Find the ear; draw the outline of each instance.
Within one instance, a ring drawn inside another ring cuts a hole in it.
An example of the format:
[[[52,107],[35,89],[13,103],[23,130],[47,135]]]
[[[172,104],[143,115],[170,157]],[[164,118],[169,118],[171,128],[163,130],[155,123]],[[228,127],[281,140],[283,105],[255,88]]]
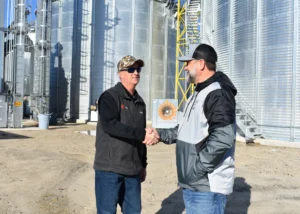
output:
[[[121,80],[122,78],[122,72],[118,72],[118,75]]]
[[[203,70],[204,70],[206,65],[204,60],[200,60],[199,63],[200,69]]]

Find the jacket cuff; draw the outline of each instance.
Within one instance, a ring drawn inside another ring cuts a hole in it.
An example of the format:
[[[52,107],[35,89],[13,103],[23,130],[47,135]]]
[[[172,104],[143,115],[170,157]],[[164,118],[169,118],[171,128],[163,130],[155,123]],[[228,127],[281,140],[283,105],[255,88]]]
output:
[[[135,135],[137,140],[142,142],[143,140],[144,142],[146,131],[146,130],[141,128],[137,128],[136,130],[135,128]]]

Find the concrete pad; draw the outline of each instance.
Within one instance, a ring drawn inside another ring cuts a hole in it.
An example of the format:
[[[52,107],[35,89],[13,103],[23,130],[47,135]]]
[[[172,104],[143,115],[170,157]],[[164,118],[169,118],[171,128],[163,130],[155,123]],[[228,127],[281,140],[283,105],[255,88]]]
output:
[[[38,121],[30,120],[23,120],[22,124],[24,128],[25,127],[37,127],[38,125]]]
[[[281,147],[296,148],[300,148],[300,142],[296,142],[282,141],[278,140],[266,139],[256,138],[258,139],[254,139],[253,143],[256,143],[261,145],[272,146]],[[247,143],[246,139],[244,137],[240,136],[236,136],[236,141],[243,143]]]
[[[78,133],[87,135],[96,136],[96,130],[89,130],[85,131],[79,131],[75,133]]]
[[[23,128],[1,128],[0,131],[31,131],[42,130],[37,127],[25,127]]]
[[[246,139],[244,137],[240,136],[237,135],[236,137],[236,141],[243,143],[246,143]]]
[[[95,125],[96,127],[97,123],[98,122],[87,122],[88,125]]]
[[[76,122],[78,124],[86,124],[87,122],[87,120],[83,120],[77,119]]]
[[[296,142],[282,141],[278,140],[264,139],[255,139],[254,142],[263,145],[273,146],[282,147],[296,148],[300,148],[300,142]]]

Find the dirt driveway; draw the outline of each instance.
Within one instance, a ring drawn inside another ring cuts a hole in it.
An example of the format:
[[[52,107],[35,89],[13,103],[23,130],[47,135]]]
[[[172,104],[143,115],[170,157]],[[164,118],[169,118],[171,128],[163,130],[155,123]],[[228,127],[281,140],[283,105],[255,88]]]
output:
[[[93,130],[96,126],[86,125],[70,125],[61,127],[52,127],[48,130],[0,131],[0,213],[15,214],[50,214],[67,213],[90,214],[95,213],[94,182],[94,173],[92,167],[94,155],[94,145],[95,137],[76,133],[81,130]],[[236,150],[236,176],[234,192],[229,198],[226,213],[241,214],[245,213],[282,214],[295,214],[300,213],[300,149],[273,147],[268,147],[256,145],[248,146],[238,142]],[[175,145],[170,146],[159,144],[148,148],[148,160],[149,160],[147,181],[143,185],[142,193],[144,214],[174,214],[185,213],[180,189],[177,188],[175,158]]]

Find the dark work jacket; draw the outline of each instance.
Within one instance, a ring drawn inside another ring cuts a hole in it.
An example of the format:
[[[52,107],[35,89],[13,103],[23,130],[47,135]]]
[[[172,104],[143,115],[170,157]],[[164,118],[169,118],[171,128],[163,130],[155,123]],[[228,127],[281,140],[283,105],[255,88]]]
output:
[[[96,151],[94,165],[94,170],[99,170],[113,172],[124,175],[136,175],[140,173],[142,169],[146,167],[147,163],[147,152],[146,147],[142,142],[145,136],[146,120],[146,107],[143,100],[136,91],[133,96],[125,89],[120,82],[113,87],[104,92],[100,97],[98,101],[98,106],[99,114],[97,126],[96,141]]]

